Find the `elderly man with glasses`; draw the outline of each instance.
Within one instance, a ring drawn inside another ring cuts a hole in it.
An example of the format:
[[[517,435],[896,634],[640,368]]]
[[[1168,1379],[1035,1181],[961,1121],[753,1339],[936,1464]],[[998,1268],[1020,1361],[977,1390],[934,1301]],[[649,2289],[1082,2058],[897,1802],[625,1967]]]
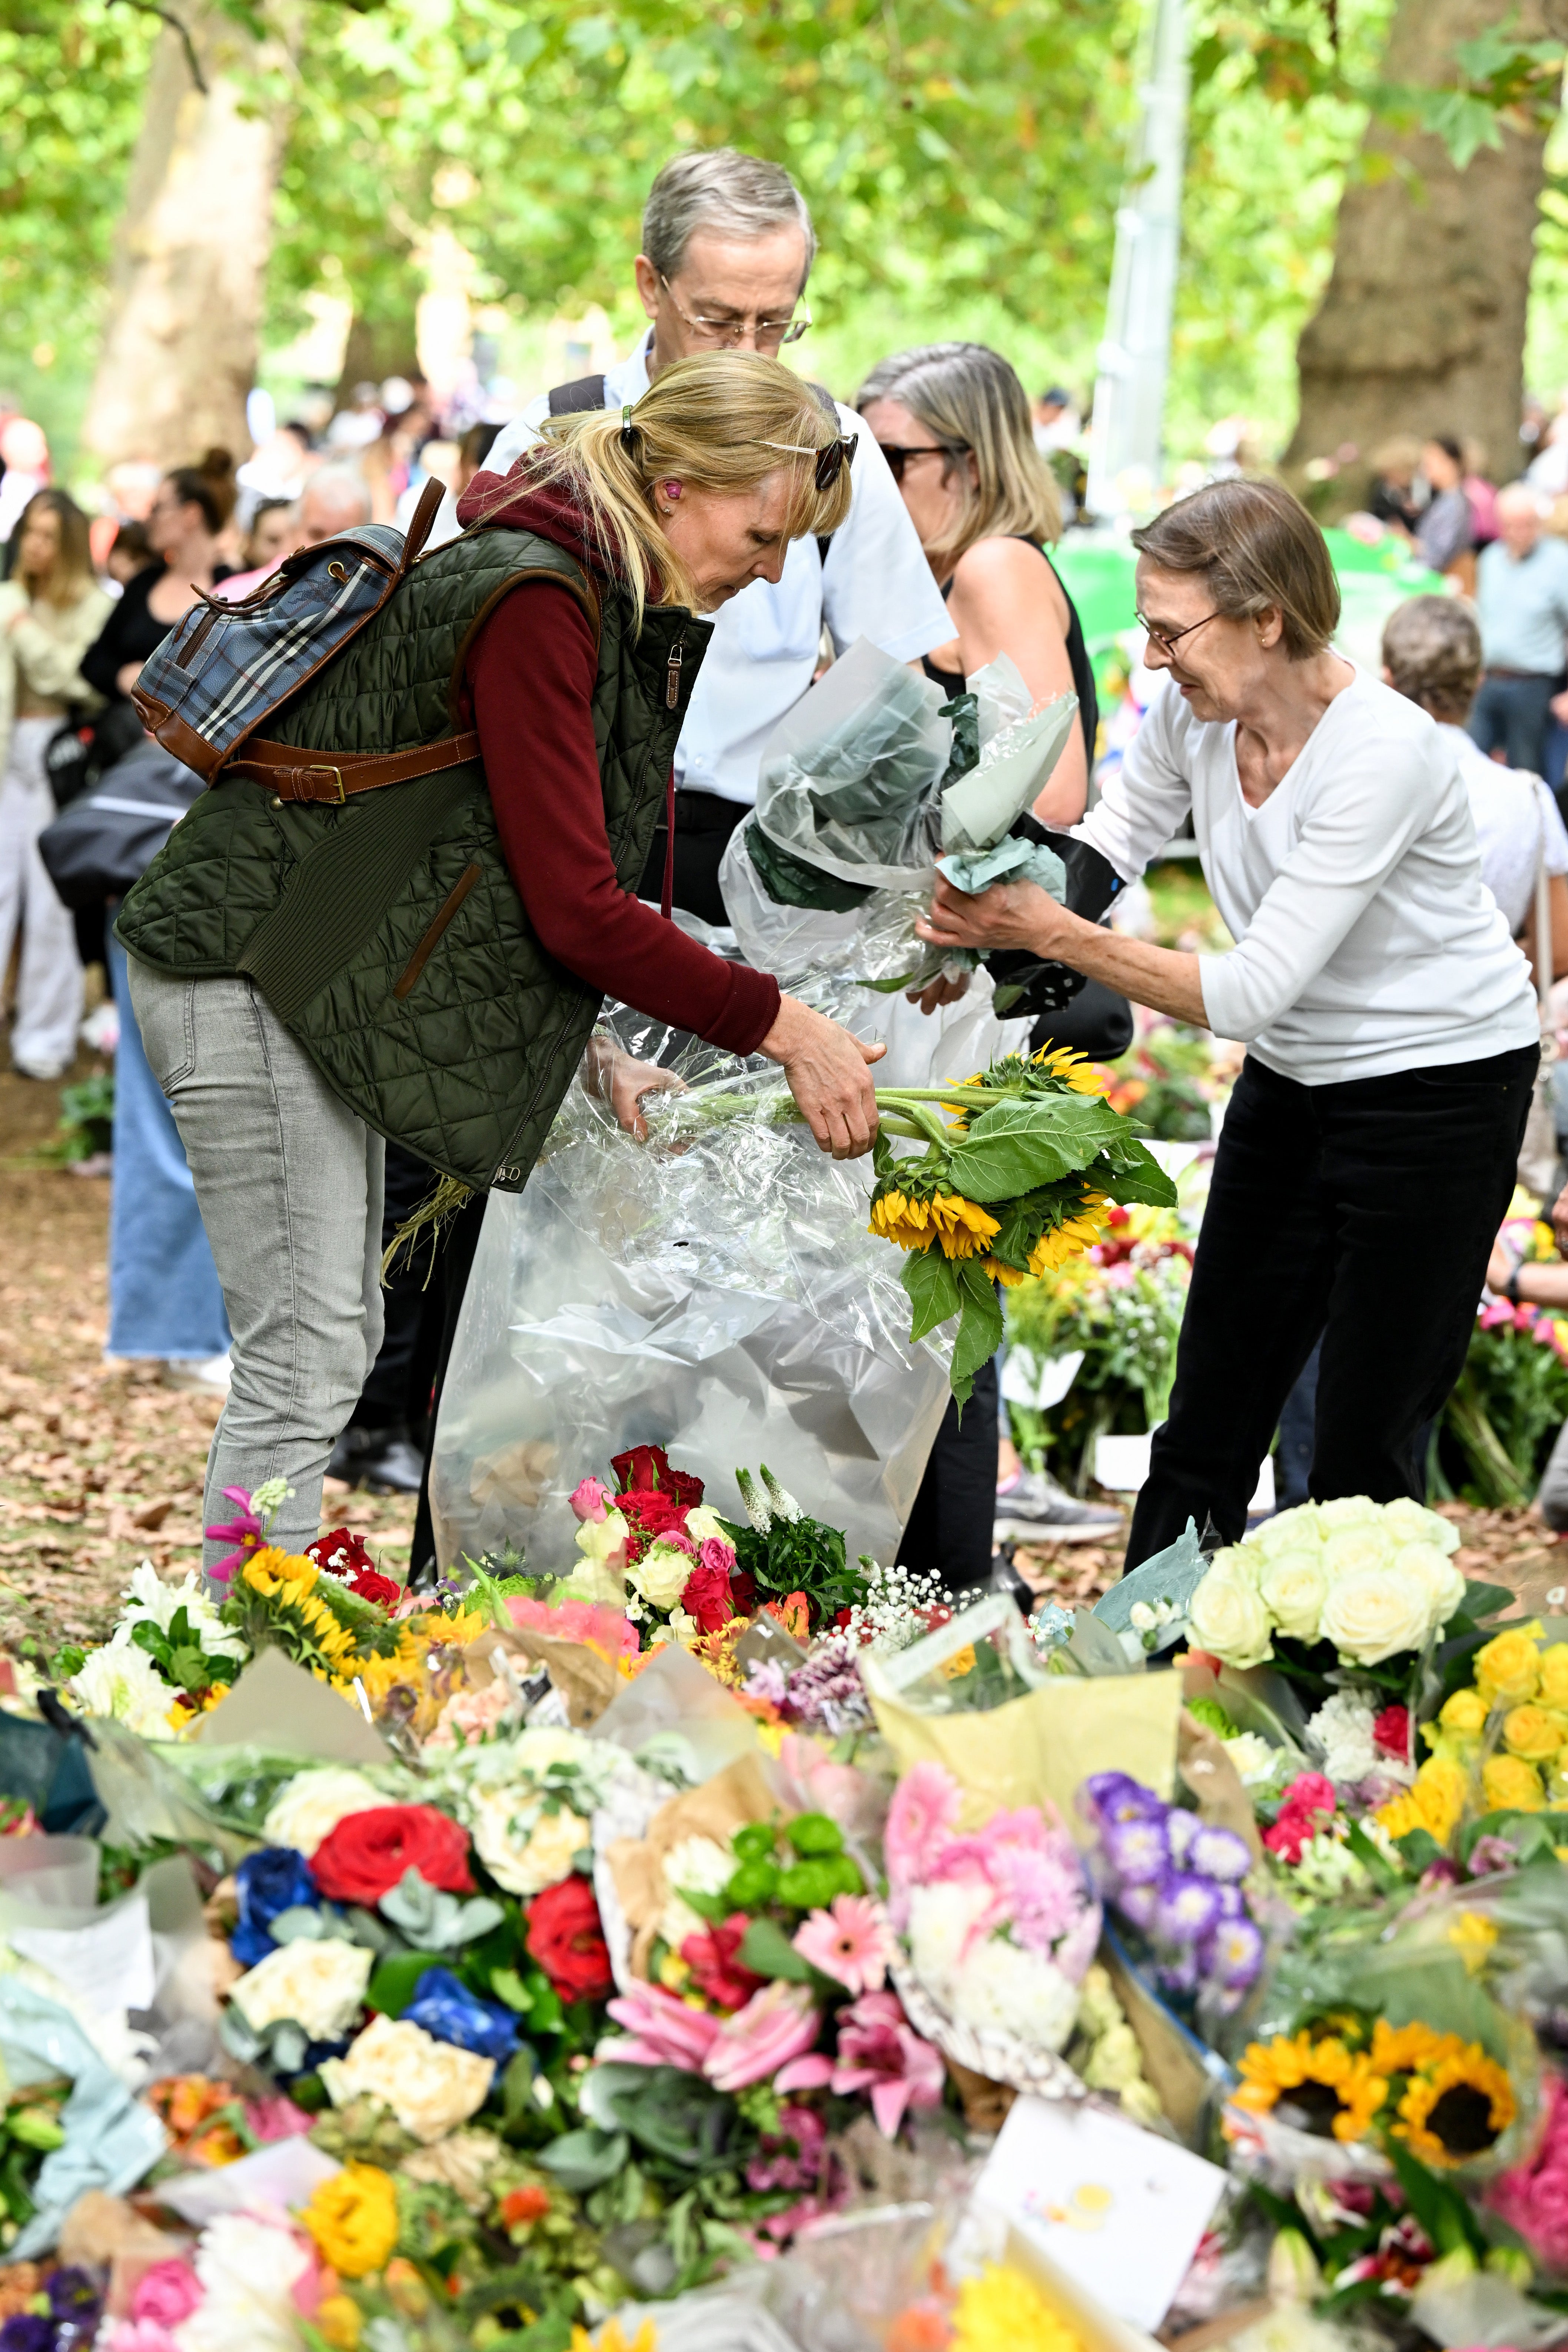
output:
[[[886,463],[852,410],[838,406],[844,436],[856,438],[851,514],[830,541],[792,543],[779,583],[757,581],[720,611],[676,751],[674,904],[716,925],[727,920],[716,879],[728,836],[756,801],[759,757],[776,725],[813,683],[824,625],[838,652],[862,635],[906,663],[952,638],[952,625]],[[613,368],[541,394],[497,437],[486,470],[504,475],[548,415],[596,407],[631,408],[663,368],[695,353],[726,349],[777,354],[799,342],[812,320],[804,292],[817,246],[806,202],[782,167],[728,149],[685,153],[664,166],[649,191],[634,277],[650,325],[632,352]],[[659,898],[666,848],[662,827],[654,841],[641,895]],[[448,500],[434,537],[456,531],[455,511]]]

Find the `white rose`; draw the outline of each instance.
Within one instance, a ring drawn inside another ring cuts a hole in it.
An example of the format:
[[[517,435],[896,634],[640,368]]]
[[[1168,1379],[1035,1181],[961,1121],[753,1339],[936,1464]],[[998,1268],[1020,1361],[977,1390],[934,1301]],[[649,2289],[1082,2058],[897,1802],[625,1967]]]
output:
[[[168,1717],[176,1696],[146,1652],[131,1642],[128,1627],[122,1627],[110,1644],[89,1653],[83,1666],[67,1685],[87,1713],[120,1721],[141,1738],[170,1740],[176,1735]]]
[[[737,1869],[735,1853],[707,1836],[695,1835],[681,1840],[664,1856],[663,1875],[668,1896],[660,1917],[658,1932],[672,1949],[678,1952],[685,1937],[702,1931],[707,1924],[681,1898],[684,1891],[707,1895],[721,1894]]]
[[[1364,1525],[1380,1525],[1384,1507],[1364,1496],[1335,1498],[1315,1506],[1325,1534]]]
[[[467,1809],[476,1848],[498,1884],[508,1892],[529,1896],[568,1877],[576,1854],[591,1843],[590,1825],[569,1808],[548,1813],[517,1788],[478,1788],[470,1792]]]
[[[334,1938],[317,1940],[300,1938],[277,1947],[232,1986],[229,1998],[256,2032],[277,2021],[290,2020],[299,2024],[312,2041],[331,2042],[343,2036],[361,2005],[374,1957],[370,1948]]]
[[[1260,1583],[1260,1596],[1281,1633],[1308,1643],[1317,1641],[1322,1607],[1329,1584],[1322,1548],[1313,1544],[1310,1549],[1276,1551],[1268,1559]]]
[[[1322,1615],[1322,1636],[1333,1642],[1340,1656],[1370,1666],[1399,1652],[1419,1648],[1424,1642],[1429,1622],[1430,1604],[1427,1589],[1422,1579],[1390,1563],[1350,1571],[1332,1582]]]
[[[710,1506],[702,1503],[686,1512],[685,1531],[693,1542],[699,1545],[707,1539],[731,1540],[719,1514]]]
[[[1264,1555],[1255,1547],[1244,1545],[1225,1548],[1216,1551],[1209,1564],[1209,1572],[1220,1574],[1233,1581],[1257,1588],[1264,1565]]]
[[[1309,1503],[1278,1513],[1248,1536],[1241,1549],[1260,1554],[1266,1559],[1281,1550],[1294,1550],[1320,1543],[1324,1532],[1317,1506]]]
[[[609,1510],[602,1520],[589,1520],[579,1526],[575,1538],[577,1547],[590,1561],[608,1564],[623,1552],[630,1532],[628,1521],[620,1510]]]
[[[673,1609],[680,1601],[686,1583],[697,1563],[693,1556],[660,1539],[652,1544],[641,1561],[628,1570],[628,1580],[653,1607],[667,1611]]]
[[[1274,1748],[1260,1734],[1242,1732],[1221,1743],[1246,1787],[1261,1787],[1278,1778],[1284,1760],[1283,1751]]]
[[[1060,2052],[1071,2034],[1078,2009],[1078,1988],[1050,1962],[999,1937],[991,1937],[973,1948],[958,1972],[953,2008],[955,2018],[974,2030],[1010,2032],[1032,2047]]]
[[[1212,1567],[1193,1593],[1187,1633],[1194,1647],[1209,1652],[1239,1670],[1260,1663],[1272,1656],[1270,1618],[1261,1598],[1251,1584]]]
[[[388,1801],[363,1775],[342,1767],[322,1767],[299,1773],[279,1792],[266,1818],[263,1832],[268,1844],[295,1848],[308,1859],[339,1822],[350,1815],[384,1805]]]
[[[1429,1608],[1428,1630],[1441,1630],[1460,1607],[1467,1580],[1449,1557],[1434,1543],[1419,1541],[1404,1544],[1395,1554],[1395,1567],[1419,1579],[1427,1590]]]
[[[1448,1557],[1459,1549],[1460,1534],[1456,1526],[1409,1497],[1400,1496],[1383,1507],[1385,1522],[1393,1529],[1396,1543],[1433,1544]]]
[[[438,2040],[408,2021],[378,2015],[357,2038],[342,2059],[323,2062],[320,2077],[334,2105],[341,2106],[358,2095],[371,2095],[390,2108],[403,2129],[427,2147],[439,2140],[477,2111],[488,2095],[496,2062]]]
[[[1346,1575],[1358,1574],[1391,1564],[1396,1542],[1391,1532],[1380,1523],[1356,1524],[1330,1533],[1323,1546],[1323,1562],[1331,1583]]]

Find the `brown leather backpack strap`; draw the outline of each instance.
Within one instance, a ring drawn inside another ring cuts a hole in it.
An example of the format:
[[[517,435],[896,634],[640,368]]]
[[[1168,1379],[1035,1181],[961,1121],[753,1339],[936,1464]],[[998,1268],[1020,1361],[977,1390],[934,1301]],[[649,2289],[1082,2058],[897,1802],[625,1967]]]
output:
[[[263,739],[249,739],[239,755],[221,771],[218,782],[234,776],[267,786],[280,801],[342,805],[349,796],[430,774],[480,758],[478,732],[471,730],[403,751],[384,754],[338,754],[333,758],[312,754],[310,749]]]
[[[407,529],[397,576],[399,580],[406,575],[423,551],[445,493],[445,486],[434,477],[426,482]]]

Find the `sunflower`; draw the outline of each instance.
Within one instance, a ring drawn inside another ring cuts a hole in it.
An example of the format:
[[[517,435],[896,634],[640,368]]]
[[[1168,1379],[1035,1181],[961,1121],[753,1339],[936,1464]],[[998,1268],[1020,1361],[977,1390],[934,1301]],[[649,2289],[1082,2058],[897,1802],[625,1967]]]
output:
[[[870,1230],[906,1250],[928,1250],[936,1237],[926,1201],[894,1191],[880,1196],[872,1202]]]
[[[1042,1234],[1029,1259],[1029,1273],[1037,1276],[1056,1268],[1069,1259],[1092,1247],[1102,1236],[1104,1223],[1103,1212],[1110,1205],[1103,1195],[1087,1193],[1079,1207],[1058,1226]]]
[[[1073,1091],[1088,1095],[1103,1095],[1106,1090],[1108,1074],[1079,1054],[1066,1048],[1053,1048],[1048,1045],[1033,1056],[1033,1066],[1061,1080]]]
[[[1419,2160],[1435,2168],[1459,2166],[1489,2151],[1511,2124],[1518,2109],[1507,2071],[1486,2055],[1479,2043],[1459,2046],[1436,2065],[1413,2075],[1398,2105],[1399,2119],[1392,2128]]]
[[[1457,2035],[1437,2032],[1419,2021],[1396,2028],[1380,2018],[1375,2022],[1371,2053],[1372,2064],[1386,2075],[1408,2074],[1437,2066],[1462,2052],[1464,2045]]]
[[[1309,2030],[1290,2038],[1277,2035],[1270,2044],[1250,2043],[1240,2063],[1242,2086],[1233,2103],[1254,2115],[1281,2110],[1281,2120],[1299,2122],[1297,2126],[1345,2142],[1364,2137],[1387,2096],[1388,2082],[1366,2055],[1352,2053],[1336,2035],[1314,2041]]]
[[[999,1221],[980,1205],[958,1194],[936,1193],[929,1203],[929,1211],[944,1254],[950,1259],[964,1259],[985,1255],[985,1245],[1000,1229]]]

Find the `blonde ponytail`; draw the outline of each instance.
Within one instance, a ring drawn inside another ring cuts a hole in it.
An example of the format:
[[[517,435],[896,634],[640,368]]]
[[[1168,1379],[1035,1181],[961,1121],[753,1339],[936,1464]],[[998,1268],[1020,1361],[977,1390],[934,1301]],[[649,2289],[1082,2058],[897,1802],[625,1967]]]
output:
[[[537,486],[559,485],[584,514],[609,568],[623,576],[632,594],[639,626],[645,602],[693,605],[694,584],[659,525],[653,504],[653,485],[665,477],[717,495],[740,494],[785,467],[791,491],[783,528],[787,539],[831,533],[848,514],[852,478],[846,465],[824,491],[815,488],[815,453],[832,445],[841,432],[841,421],[803,381],[776,360],[757,353],[699,354],[665,368],[625,418],[616,410],[549,418],[527,462]],[[515,486],[495,499],[497,509],[516,495]]]

